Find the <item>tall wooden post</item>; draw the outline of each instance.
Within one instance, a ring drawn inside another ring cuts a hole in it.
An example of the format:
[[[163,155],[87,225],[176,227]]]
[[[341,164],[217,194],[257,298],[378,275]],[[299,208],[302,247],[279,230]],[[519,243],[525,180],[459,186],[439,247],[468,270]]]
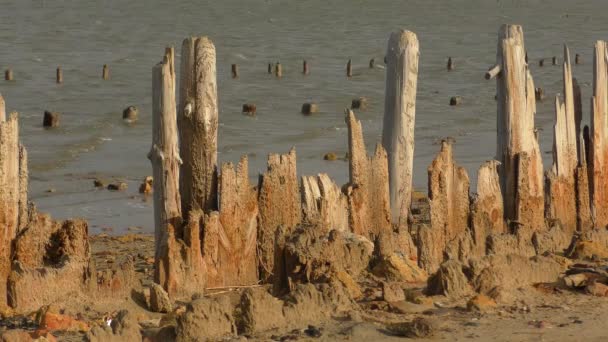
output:
[[[6,120],[5,101],[1,94],[0,95],[0,123],[6,121]]]
[[[537,139],[535,135],[534,118],[536,110],[533,80],[525,60],[525,54],[523,32],[520,25],[503,25],[499,31],[497,53],[497,63],[491,70],[498,71],[492,74],[497,76],[497,159],[501,162],[500,171],[501,186],[503,190],[505,218],[520,228],[524,227],[536,230],[544,227],[544,194],[543,167]]]
[[[167,48],[162,62],[153,67],[153,119],[152,148],[149,155],[153,167],[154,187],[155,239],[156,251],[159,251],[159,243],[166,239],[167,226],[172,225],[174,229],[181,229],[181,200],[179,190],[179,170],[181,163],[179,154],[176,117],[175,84],[174,55],[174,48]]]
[[[412,173],[414,153],[414,134],[416,97],[419,51],[419,44],[416,36],[413,32],[400,30],[391,34],[389,39],[387,53],[387,63],[385,98],[385,107],[382,137],[383,146],[388,153],[391,213],[392,224],[406,225],[411,202],[412,178]]]
[[[11,269],[11,261],[12,243],[18,231],[19,218],[20,181],[19,177],[20,165],[18,134],[18,121],[16,113],[12,113],[7,120],[4,115],[0,115],[0,309],[7,306],[7,279]],[[3,101],[0,102],[0,112],[3,112]]]
[[[597,41],[595,45],[594,62],[593,96],[591,100],[591,139],[590,144],[591,156],[590,165],[591,183],[590,187],[592,199],[592,210],[595,217],[595,227],[605,227],[608,223],[608,60],[607,45],[605,41]]]
[[[181,68],[180,99],[178,113],[178,123],[180,135],[180,152],[183,163],[181,167],[180,184],[182,203],[182,213],[186,214],[195,209],[201,209],[206,212],[217,209],[217,145],[218,113],[215,46],[208,37],[192,37],[183,40]]]
[[[564,50],[563,77],[563,89],[564,103],[561,104],[557,95],[555,100],[556,120],[554,127],[553,160],[553,168],[548,174],[549,195],[547,199],[549,211],[548,216],[555,219],[559,219],[566,230],[574,232],[577,226],[577,215],[575,181],[575,172],[578,165],[577,150],[577,143],[578,137],[576,129],[581,125],[576,123],[577,116],[575,112],[575,98],[569,51],[565,45]]]

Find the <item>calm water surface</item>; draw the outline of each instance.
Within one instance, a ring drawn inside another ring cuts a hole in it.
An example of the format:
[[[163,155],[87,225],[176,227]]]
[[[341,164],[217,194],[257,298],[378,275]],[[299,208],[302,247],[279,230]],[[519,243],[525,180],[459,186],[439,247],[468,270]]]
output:
[[[483,74],[495,60],[497,30],[502,23],[516,23],[524,25],[525,40],[536,85],[544,88],[548,98],[538,105],[536,124],[541,130],[541,150],[550,152],[554,111],[553,96],[561,91],[561,69],[547,60],[543,68],[538,67],[539,58],[562,57],[562,45],[567,42],[573,55],[579,52],[584,63],[573,68],[586,100],[590,95],[593,41],[608,38],[608,5],[607,1],[535,0],[332,0],[165,1],[149,0],[118,1],[0,0],[0,69],[13,68],[16,82],[0,82],[0,91],[6,99],[8,109],[20,112],[21,139],[28,149],[30,160],[30,195],[40,209],[60,218],[83,217],[90,221],[92,233],[110,226],[116,234],[133,225],[153,232],[152,202],[137,194],[137,185],[152,169],[146,157],[151,141],[151,67],[160,60],[166,45],[174,45],[179,55],[182,38],[191,35],[209,35],[216,44],[220,111],[219,161],[237,161],[240,155],[249,153],[251,178],[264,171],[268,152],[287,152],[292,145],[297,149],[299,174],[329,173],[338,183],[345,183],[348,177],[347,162],[324,162],[321,156],[331,150],[342,156],[347,150],[347,132],[342,112],[355,96],[369,97],[369,109],[356,113],[362,121],[369,151],[380,140],[385,76],[382,61],[389,32],[403,27],[417,33],[421,49],[417,103],[414,186],[426,189],[426,168],[439,149],[438,140],[449,135],[456,138],[456,160],[467,169],[474,185],[478,166],[495,153],[495,81],[484,81]],[[93,177],[125,179],[129,184],[129,191],[118,194],[92,188]],[[62,111],[61,127],[52,131],[41,129],[43,110]],[[140,108],[140,120],[133,126],[121,122],[122,109],[132,104]],[[299,114],[301,104],[308,101],[318,102],[320,113],[309,118]],[[283,65],[284,79],[278,80],[266,74],[267,63],[278,61]],[[257,103],[258,115],[253,119],[240,114],[242,103]],[[60,64],[64,71],[64,85],[54,84],[55,68]],[[345,78],[345,62],[352,58],[355,77]],[[100,80],[103,63],[111,67],[111,81]],[[240,79],[230,79],[230,64],[239,63]],[[461,106],[449,107],[449,97],[458,95],[465,99]],[[307,77],[300,74],[302,59],[308,60],[311,73]],[[445,63],[449,55],[455,60],[456,70],[446,73]],[[584,121],[588,123],[589,101],[584,100]],[[375,58],[378,68],[367,69],[369,58]],[[546,166],[550,164],[550,153],[544,153]]]

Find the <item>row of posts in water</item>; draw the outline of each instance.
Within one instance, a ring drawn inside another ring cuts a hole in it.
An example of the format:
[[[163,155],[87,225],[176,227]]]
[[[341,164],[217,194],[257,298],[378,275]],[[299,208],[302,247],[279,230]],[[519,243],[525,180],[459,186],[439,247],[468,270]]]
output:
[[[273,70],[275,76],[280,78],[283,74],[281,64],[277,62],[276,64],[269,63],[267,70],[268,74],[273,74]],[[59,84],[63,83],[63,69],[59,66],[56,70],[56,83]],[[102,73],[102,80],[109,80],[110,76],[109,66],[104,63]],[[238,78],[239,76],[238,64],[231,64],[231,72],[232,78]],[[5,81],[14,81],[13,69],[5,69]],[[346,76],[350,78],[353,76],[352,69],[352,61],[350,58],[346,65]],[[446,67],[448,71],[454,70],[455,64],[451,56],[450,58],[449,56]],[[308,62],[303,59],[302,74],[307,75],[310,71]],[[575,54],[575,64],[579,64],[582,62],[579,54]],[[372,69],[375,67],[375,60],[373,57],[369,62],[369,68]],[[552,59],[552,65],[557,65],[557,57],[553,56]],[[544,58],[539,60],[539,66],[543,68],[545,59]],[[528,62],[528,57],[526,52],[526,62]],[[386,57],[384,62],[386,63]]]

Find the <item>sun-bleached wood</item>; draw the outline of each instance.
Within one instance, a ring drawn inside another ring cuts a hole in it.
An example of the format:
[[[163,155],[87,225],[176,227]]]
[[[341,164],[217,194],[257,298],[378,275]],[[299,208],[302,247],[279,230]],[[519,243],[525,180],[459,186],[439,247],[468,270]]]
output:
[[[155,243],[157,253],[159,250],[159,246],[166,237],[168,225],[179,231],[181,227],[181,202],[179,190],[179,170],[181,163],[179,154],[176,117],[175,85],[174,48],[167,48],[162,62],[153,67],[153,99],[152,146],[149,156],[152,164],[154,181]],[[181,236],[178,232],[176,236]]]
[[[501,71],[501,65],[497,64],[492,67],[486,72],[485,77],[486,80],[489,80],[497,76],[498,76]]]
[[[504,201],[505,218],[521,227],[525,227],[534,230],[544,228],[544,190],[543,167],[534,125],[534,118],[536,110],[536,102],[534,92],[534,84],[525,59],[525,53],[523,33],[521,26],[517,25],[503,25],[499,31],[497,58],[497,64],[501,66],[501,76],[497,78],[497,160],[501,162],[500,169],[501,185]],[[525,154],[524,158],[520,158],[519,154]],[[525,190],[519,186],[525,186]]]
[[[19,198],[18,231],[20,231],[26,227],[29,222],[29,207],[30,207],[28,199],[29,176],[28,163],[28,156],[26,148],[20,144],[19,147]]]
[[[486,249],[486,241],[489,235],[494,234],[501,234],[506,232],[506,228],[504,220],[504,210],[498,172],[499,162],[495,160],[491,160],[483,163],[478,171],[476,196],[474,198],[471,205],[471,226],[476,250],[475,255],[480,256],[485,255]]]
[[[6,121],[6,116],[5,103],[4,99],[0,93],[0,122],[2,122]]]
[[[7,306],[7,278],[11,269],[11,245],[19,229],[20,179],[20,172],[18,117],[17,113],[11,113],[6,121],[0,121],[0,309]]]
[[[388,164],[386,152],[381,144],[377,144],[374,154],[368,157],[363,137],[361,122],[357,119],[351,110],[345,109],[346,115],[345,119],[348,127],[349,151],[349,171],[350,179],[346,187],[346,194],[348,199],[349,213],[349,229],[356,234],[362,235],[374,241],[383,234],[391,233],[390,208],[388,181]]]
[[[577,215],[572,214],[577,212],[576,201],[576,182],[575,175],[578,164],[577,136],[577,127],[581,127],[577,120],[577,115],[575,111],[575,91],[573,82],[569,52],[567,46],[564,46],[563,79],[563,91],[564,103],[560,102],[559,95],[555,100],[555,112],[556,118],[554,126],[553,145],[553,162],[552,169],[547,173],[548,194],[547,199],[548,217],[559,220],[567,231],[574,232],[577,226]]]
[[[591,137],[590,148],[591,152],[590,171],[591,176],[589,177],[592,200],[592,211],[595,216],[595,227],[605,227],[608,223],[608,73],[608,56],[607,45],[605,41],[597,41],[595,45],[594,56],[593,96],[591,100]]]
[[[183,162],[181,167],[180,186],[182,205],[182,213],[187,214],[190,210],[201,209],[206,212],[217,209],[217,146],[218,112],[216,69],[216,57],[215,46],[208,37],[192,37],[184,40],[182,46],[180,81],[180,98],[178,112],[178,122],[180,137],[180,154]]]
[[[383,146],[388,155],[390,200],[392,224],[406,226],[411,203],[412,175],[414,152],[414,135],[419,49],[418,39],[413,32],[401,30],[391,34],[388,42],[387,55],[387,64],[385,98],[385,106],[382,137]]]
[[[302,196],[303,220],[309,223],[318,225],[321,229],[345,231],[348,231],[348,209],[346,196],[342,193],[340,189],[327,174],[320,174],[316,176],[302,176]]]

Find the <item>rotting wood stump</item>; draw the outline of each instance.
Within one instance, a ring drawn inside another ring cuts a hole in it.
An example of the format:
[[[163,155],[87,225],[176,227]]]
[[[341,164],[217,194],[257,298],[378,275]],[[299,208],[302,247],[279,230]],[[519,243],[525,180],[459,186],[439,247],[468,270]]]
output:
[[[454,163],[452,141],[443,139],[440,152],[428,168],[428,176],[431,225],[430,230],[426,229],[419,233],[418,253],[420,266],[430,274],[435,272],[444,260],[444,253],[451,242],[463,236],[468,231],[468,219],[470,210],[469,193],[469,178],[465,169]]]
[[[501,162],[499,170],[504,204],[505,219],[515,225],[514,229],[527,229],[533,231],[545,228],[544,217],[544,184],[542,160],[535,132],[534,119],[536,108],[533,80],[525,60],[525,53],[523,33],[521,26],[517,25],[504,25],[499,29],[497,52],[497,64],[491,69],[497,80],[497,154],[496,159]]]
[[[501,192],[498,171],[499,162],[495,160],[491,160],[482,164],[478,171],[476,195],[472,201],[471,206],[471,226],[476,249],[475,256],[482,256],[486,254],[486,239],[492,234],[499,234],[506,233],[506,228],[504,218],[504,213],[503,200]]]
[[[354,113],[347,108],[345,118],[348,128],[349,150],[349,173],[350,179],[346,187],[349,212],[349,225],[352,232],[366,237],[374,242],[383,233],[391,233],[390,209],[388,175],[388,164],[386,151],[379,143],[376,147],[375,153],[368,157],[363,137],[361,122],[357,120]]]
[[[300,187],[298,182],[296,166],[296,150],[292,148],[288,154],[269,154],[267,170],[260,178],[258,187],[259,191],[258,200],[259,213],[258,220],[258,252],[260,281],[265,282],[271,282],[274,271],[275,249],[275,241],[278,229],[285,234],[289,233],[297,225],[302,222],[302,212],[300,192]]]
[[[302,197],[303,221],[311,225],[320,227],[327,232],[331,230],[345,231],[349,231],[348,222],[348,204],[346,196],[327,174],[320,174],[316,176],[303,176],[301,193]]]

